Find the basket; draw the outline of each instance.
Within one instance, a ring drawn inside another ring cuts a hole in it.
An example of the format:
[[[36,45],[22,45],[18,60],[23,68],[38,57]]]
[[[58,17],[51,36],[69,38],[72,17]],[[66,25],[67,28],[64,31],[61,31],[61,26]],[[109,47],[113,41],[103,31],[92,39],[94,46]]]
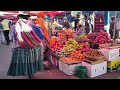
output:
[[[106,59],[104,58],[106,57],[102,56],[97,57],[99,56],[94,57],[86,55],[86,59],[93,61],[100,61]]]

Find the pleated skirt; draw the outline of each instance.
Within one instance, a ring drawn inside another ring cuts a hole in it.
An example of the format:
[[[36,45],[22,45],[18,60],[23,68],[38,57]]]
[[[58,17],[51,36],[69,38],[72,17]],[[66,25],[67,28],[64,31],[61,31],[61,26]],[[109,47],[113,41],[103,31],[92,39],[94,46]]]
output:
[[[39,71],[43,71],[43,62],[42,51],[42,47],[40,46],[36,46],[38,47],[30,48],[25,48],[27,49],[19,47],[18,48],[14,48],[13,50],[11,63],[9,67],[7,75],[14,76],[30,76],[35,73]]]

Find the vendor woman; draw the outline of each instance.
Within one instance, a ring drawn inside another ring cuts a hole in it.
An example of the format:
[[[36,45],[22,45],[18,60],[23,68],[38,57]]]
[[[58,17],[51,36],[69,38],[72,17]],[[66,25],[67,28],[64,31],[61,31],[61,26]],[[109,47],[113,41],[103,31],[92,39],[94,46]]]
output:
[[[85,30],[84,29],[80,23],[79,24],[78,22],[77,27],[75,31],[77,35],[80,35],[85,34]]]

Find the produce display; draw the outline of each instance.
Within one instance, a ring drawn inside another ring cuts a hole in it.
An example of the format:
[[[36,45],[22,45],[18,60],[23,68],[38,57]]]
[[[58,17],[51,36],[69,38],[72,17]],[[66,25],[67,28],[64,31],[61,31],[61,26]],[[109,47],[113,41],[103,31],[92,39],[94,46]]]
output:
[[[68,39],[68,40],[65,44],[63,48],[66,52],[70,52],[79,47],[79,45],[77,41],[71,38],[72,39]]]
[[[83,35],[78,36],[77,41],[79,43],[83,43],[87,42],[87,37],[84,33]]]
[[[78,63],[77,62],[76,60],[69,57],[62,57],[60,60],[68,64]]]
[[[80,44],[78,48],[76,48],[72,51],[70,52],[69,53],[64,51],[64,54],[61,55],[61,60],[66,63],[70,64],[80,62],[85,60],[85,54],[92,49],[89,48],[89,44],[87,43],[83,43],[85,44]]]
[[[63,46],[59,39],[57,38],[51,38],[50,41],[50,49],[53,51],[60,51],[63,47]]]
[[[67,57],[68,56],[70,52],[66,52],[63,48],[61,51],[56,51],[55,54],[56,56],[61,57]]]
[[[91,50],[90,45],[87,43],[83,43],[85,44],[80,44],[82,45],[81,52],[87,52]]]
[[[97,36],[95,40],[92,42],[95,43],[103,44],[107,43],[111,43],[111,41],[110,37],[109,37],[107,32],[105,32],[102,30],[101,29]]]
[[[54,55],[58,57],[59,59],[68,64],[78,63],[83,61],[87,59],[88,60],[96,61],[101,60],[105,59],[104,58],[104,55],[97,49],[91,49],[89,44],[88,41],[88,40],[93,43],[95,44],[97,43],[101,44],[106,43],[110,43],[111,41],[106,31],[105,33],[103,30],[98,31],[100,32],[94,32],[90,33],[87,37],[85,34],[78,36],[78,38],[76,40],[72,38],[68,39],[65,43],[66,44],[62,44],[61,41],[62,41],[61,38],[54,37],[50,38],[50,49],[53,51]]]
[[[102,54],[103,53],[96,49],[91,49],[90,51],[86,53],[86,59],[91,60],[95,60],[93,61],[100,60],[104,59],[104,55]]]
[[[111,43],[112,42],[107,32],[106,32],[102,30],[99,31],[101,32],[93,32],[89,34],[88,33],[88,38],[90,42],[92,42],[96,44],[98,43],[99,44]]]
[[[50,40],[50,45],[51,45],[57,40],[59,39],[56,37],[51,37]]]
[[[75,60],[76,63],[76,61],[80,62],[84,60],[85,58],[85,54],[80,51],[82,50],[78,49],[76,49],[70,53],[68,57],[69,57],[74,60]]]

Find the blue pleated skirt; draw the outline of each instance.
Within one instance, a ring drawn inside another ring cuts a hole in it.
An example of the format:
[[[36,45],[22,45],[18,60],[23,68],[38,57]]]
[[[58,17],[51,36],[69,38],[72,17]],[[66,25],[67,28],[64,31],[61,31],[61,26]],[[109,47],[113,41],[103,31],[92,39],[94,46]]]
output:
[[[30,76],[35,73],[39,71],[43,71],[43,64],[42,51],[42,47],[40,46],[36,46],[38,47],[30,48],[20,48],[22,47],[14,48],[13,50],[11,63],[9,68],[8,71],[7,75],[16,76]]]

